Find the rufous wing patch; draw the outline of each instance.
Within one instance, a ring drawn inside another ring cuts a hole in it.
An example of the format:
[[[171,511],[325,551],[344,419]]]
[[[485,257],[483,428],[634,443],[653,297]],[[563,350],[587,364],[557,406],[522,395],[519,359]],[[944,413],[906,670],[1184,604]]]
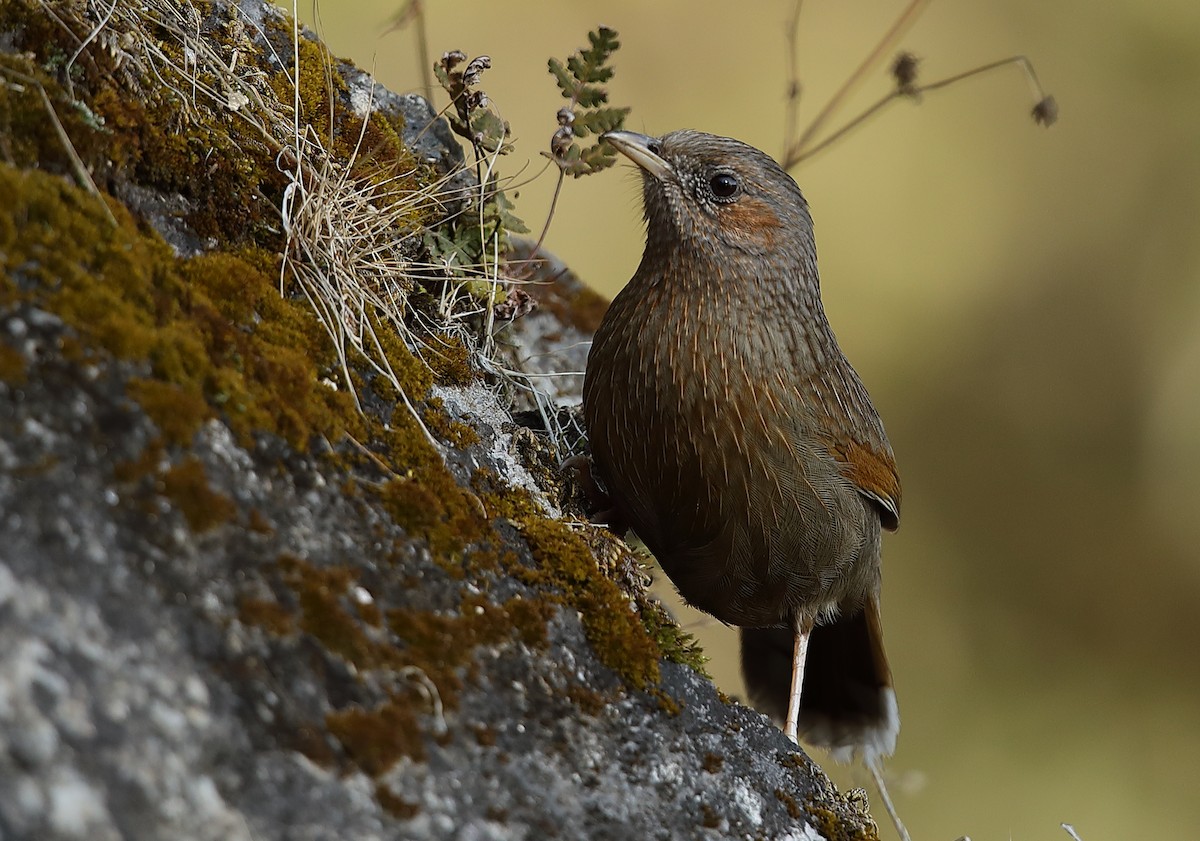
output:
[[[889,530],[894,530],[898,527],[901,496],[901,485],[892,455],[886,451],[881,452],[866,444],[852,439],[830,442],[829,451],[842,467],[843,475],[858,486],[865,495],[880,502],[883,526]]]

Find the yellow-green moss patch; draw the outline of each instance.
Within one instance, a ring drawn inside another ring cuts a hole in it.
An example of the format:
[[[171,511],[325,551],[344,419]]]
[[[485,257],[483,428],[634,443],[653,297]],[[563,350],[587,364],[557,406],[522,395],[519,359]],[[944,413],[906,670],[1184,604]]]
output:
[[[409,471],[409,475],[397,477],[385,483],[377,491],[380,501],[393,520],[413,536],[427,541],[437,561],[447,567],[461,570],[460,555],[468,545],[481,540],[491,532],[480,503],[460,487],[446,468],[438,464],[428,467]]]
[[[203,422],[216,414],[202,395],[177,383],[145,378],[133,378],[127,384],[127,394],[136,400],[145,412],[156,425],[166,440],[175,445],[184,446],[190,443]]]
[[[238,600],[238,619],[244,624],[261,628],[276,636],[285,636],[295,632],[295,618],[293,612],[277,601],[266,599],[245,597]]]
[[[410,820],[420,812],[419,804],[409,802],[402,796],[392,791],[386,784],[381,783],[376,786],[375,792],[378,803],[383,809],[394,817],[403,820]]]
[[[578,609],[590,644],[602,662],[621,675],[631,686],[641,689],[659,680],[659,650],[632,607],[630,600],[613,581],[602,575],[597,569],[595,559],[585,543],[564,522],[530,518],[521,523],[522,532],[538,565],[535,569],[514,570],[515,574],[540,587],[561,589],[569,603]]]
[[[427,697],[417,689],[417,683],[433,687],[444,710],[456,709],[464,679],[473,679],[479,647],[498,647],[517,642],[537,651],[548,644],[546,626],[556,607],[546,601],[516,597],[495,605],[480,595],[465,597],[456,612],[446,613],[389,607],[375,600],[363,605],[353,594],[359,583],[355,569],[342,566],[319,567],[293,556],[283,555],[275,563],[280,579],[295,600],[294,610],[285,606],[286,599],[279,602],[257,598],[243,599],[239,606],[239,619],[281,637],[299,630],[312,637],[324,651],[347,662],[360,674],[373,669],[387,670],[411,682],[410,690],[396,690],[385,702],[373,708],[353,706],[330,713],[325,720],[330,734],[341,744],[349,757],[367,773],[381,775],[401,756],[424,758],[423,720],[432,712]]]
[[[219,414],[245,444],[253,433],[275,433],[302,451],[316,433],[336,442],[346,430],[362,436],[362,422],[348,393],[322,385],[322,373],[334,367],[333,349],[307,303],[280,298],[276,277],[265,270],[263,256],[218,254],[179,260],[157,236],[143,232],[121,207],[113,208],[119,224],[114,229],[96,199],[56,177],[34,171],[20,172],[0,163],[0,193],[11,196],[12,227],[0,227],[0,264],[5,284],[16,295],[54,313],[77,331],[89,353],[103,353],[149,365],[149,375],[131,380],[130,391],[172,443],[186,444],[204,419]]]
[[[794,812],[795,799],[777,790],[776,795],[782,800],[787,797],[785,804],[791,817],[798,818],[806,813],[818,832],[829,841],[879,841],[878,831],[874,824],[866,821],[860,825],[849,826],[839,815],[832,810],[824,807],[807,804],[802,811],[797,806]]]
[[[198,532],[208,531],[232,519],[237,511],[231,499],[211,489],[203,463],[194,457],[188,457],[179,464],[172,467],[162,477],[163,492],[182,513],[193,531]]]
[[[26,381],[26,359],[20,351],[5,344],[0,344],[0,381],[12,385],[23,385]]]
[[[426,339],[424,359],[433,372],[437,383],[446,386],[465,386],[474,381],[478,375],[473,366],[471,352],[461,340],[440,337]]]
[[[774,793],[776,797],[784,806],[791,818],[798,819],[802,817],[804,813],[800,806],[790,794],[781,789],[776,789]]]
[[[420,725],[409,699],[390,699],[374,709],[354,707],[328,713],[326,717],[326,725],[331,733],[341,744],[355,764],[372,777],[386,773],[403,755],[418,761],[425,759],[425,747]]]
[[[441,398],[432,397],[427,400],[426,407],[422,414],[423,420],[426,426],[434,436],[457,449],[464,449],[480,442],[480,437],[474,428],[453,419],[449,416]]]
[[[699,641],[690,633],[682,629],[658,602],[647,599],[641,610],[641,618],[649,634],[655,641],[664,656],[669,660],[689,667],[702,676],[712,679],[706,669],[707,657],[700,646]]]

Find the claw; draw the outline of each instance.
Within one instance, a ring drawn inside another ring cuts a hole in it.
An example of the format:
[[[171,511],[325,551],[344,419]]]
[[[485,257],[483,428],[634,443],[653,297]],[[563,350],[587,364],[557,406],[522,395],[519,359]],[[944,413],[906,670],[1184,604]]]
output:
[[[572,472],[580,486],[587,501],[589,519],[592,523],[605,526],[619,536],[623,536],[629,529],[620,516],[608,493],[604,490],[594,475],[591,460],[587,455],[578,454],[565,459],[559,466],[560,472]]]

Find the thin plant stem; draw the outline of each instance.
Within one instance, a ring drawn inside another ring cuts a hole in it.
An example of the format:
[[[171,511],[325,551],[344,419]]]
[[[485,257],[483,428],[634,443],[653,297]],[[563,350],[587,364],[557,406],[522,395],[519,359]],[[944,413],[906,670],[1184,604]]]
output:
[[[929,0],[912,0],[869,54],[846,80],[809,125],[798,141],[785,152],[783,167],[788,170],[797,163],[805,148],[843,104],[853,90],[890,49],[902,35],[915,21]]]
[[[557,204],[566,175],[565,170],[559,168],[558,177],[549,210],[541,233],[530,253],[531,257],[536,255],[540,249],[547,235],[555,214]]]
[[[923,94],[945,88],[956,83],[1015,63],[1023,70],[1030,85],[1031,91],[1038,102],[1044,101],[1046,97],[1030,61],[1026,56],[1018,55],[995,61],[927,84],[906,88],[895,88],[837,130],[811,147],[801,150],[794,150],[788,161],[789,168],[810,158],[832,145],[868,120],[892,102],[905,98],[918,98]]]
[[[798,32],[803,0],[796,0],[791,16],[788,22],[786,38],[788,65],[788,88],[786,102],[784,143],[782,147],[786,150],[792,147],[798,130],[798,111],[802,88],[799,77],[798,54]]]

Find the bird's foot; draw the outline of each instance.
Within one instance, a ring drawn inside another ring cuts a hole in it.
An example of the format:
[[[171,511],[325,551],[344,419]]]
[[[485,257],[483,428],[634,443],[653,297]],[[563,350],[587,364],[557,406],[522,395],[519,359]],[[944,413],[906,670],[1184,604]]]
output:
[[[628,531],[628,527],[621,518],[610,496],[601,486],[593,473],[591,460],[586,454],[578,454],[563,461],[560,465],[560,471],[572,473],[581,489],[587,502],[587,512],[591,522],[600,525],[604,525],[618,535],[623,535]]]

